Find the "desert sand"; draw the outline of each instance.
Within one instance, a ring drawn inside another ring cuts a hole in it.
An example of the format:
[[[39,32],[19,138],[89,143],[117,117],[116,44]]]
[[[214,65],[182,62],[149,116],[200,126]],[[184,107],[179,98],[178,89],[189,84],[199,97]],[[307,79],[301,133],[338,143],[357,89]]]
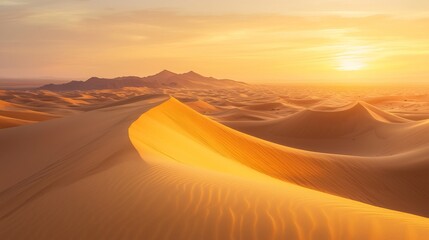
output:
[[[120,89],[53,91],[45,90],[0,90],[0,187],[0,239],[383,239],[426,239],[429,232],[429,121],[425,117],[429,112],[429,98],[425,91],[398,89],[379,91],[328,90],[323,88],[301,89],[260,86],[235,87],[213,89],[128,87]]]

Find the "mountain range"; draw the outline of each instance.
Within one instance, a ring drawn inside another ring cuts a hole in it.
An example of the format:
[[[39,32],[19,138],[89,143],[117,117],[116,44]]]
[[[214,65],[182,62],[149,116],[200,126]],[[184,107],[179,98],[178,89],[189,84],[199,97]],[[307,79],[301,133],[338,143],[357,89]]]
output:
[[[197,73],[192,71],[180,74],[172,72],[167,70],[163,70],[157,74],[145,77],[129,76],[113,78],[104,78],[92,77],[85,81],[72,81],[62,84],[48,84],[38,88],[44,90],[58,91],[87,90],[116,89],[126,87],[137,87],[160,88],[164,88],[168,87],[175,88],[191,88],[195,89],[202,88],[214,88],[237,87],[245,85],[245,83],[227,79],[215,79],[217,78],[203,76]]]

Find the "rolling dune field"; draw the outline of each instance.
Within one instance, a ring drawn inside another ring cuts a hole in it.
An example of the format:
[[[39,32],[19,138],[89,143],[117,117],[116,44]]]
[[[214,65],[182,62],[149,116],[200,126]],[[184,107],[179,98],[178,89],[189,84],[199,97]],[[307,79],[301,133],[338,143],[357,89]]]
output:
[[[0,169],[0,239],[370,239],[425,239],[429,231],[429,147],[429,121],[395,113],[402,103],[392,103],[392,98],[372,97],[368,100],[348,94],[340,101],[334,98],[338,94],[323,92],[323,96],[313,92],[284,92],[267,87],[249,86],[236,95],[237,89],[213,89],[209,91],[188,89],[129,89],[53,92],[46,90],[5,90],[1,92]],[[409,97],[418,99],[423,112],[427,97]],[[404,107],[402,112],[413,112]]]

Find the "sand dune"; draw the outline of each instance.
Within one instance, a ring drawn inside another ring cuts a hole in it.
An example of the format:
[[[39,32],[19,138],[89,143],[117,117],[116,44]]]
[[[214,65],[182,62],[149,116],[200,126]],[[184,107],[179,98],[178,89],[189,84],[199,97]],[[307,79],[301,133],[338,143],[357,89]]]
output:
[[[297,106],[302,106],[309,107],[314,106],[324,100],[317,98],[302,97],[304,98],[297,98],[283,97],[283,98],[286,102],[290,104],[294,104]]]
[[[308,150],[331,153],[365,156],[377,156],[397,154],[403,152],[407,152],[425,146],[428,140],[427,134],[429,130],[429,124],[424,122],[414,122],[383,111],[373,106],[363,102],[359,102],[333,111],[305,110],[283,118],[265,121],[229,122],[224,122],[226,125],[243,132],[274,142],[284,145]]]
[[[429,210],[426,203],[429,199],[427,183],[429,179],[423,175],[429,169],[429,161],[427,157],[427,148],[423,148],[406,155],[383,157],[377,159],[336,155],[330,155],[303,151],[279,146],[253,138],[231,130],[196,113],[173,99],[157,110],[152,110],[143,116],[155,115],[154,121],[144,125],[152,127],[145,130],[153,132],[158,136],[163,136],[160,141],[166,142],[164,139],[176,139],[177,135],[191,136],[222,156],[228,157],[239,163],[243,164],[258,171],[276,178],[308,187],[381,206],[428,216]],[[155,147],[159,151],[165,148],[164,154],[176,158],[180,155],[180,149],[201,149],[201,147],[171,145],[166,144]],[[154,127],[162,124],[176,126],[173,131],[164,126],[162,130]],[[413,164],[405,164],[404,159],[413,159]],[[186,142],[182,139],[176,142]],[[181,158],[180,163],[186,160]],[[408,196],[403,198],[397,196]],[[412,190],[409,186],[413,186]]]
[[[325,183],[327,175],[337,173],[336,182],[344,177],[340,170],[351,171],[360,169],[348,169],[347,165],[337,168],[332,167],[339,162],[332,157],[296,150],[271,144],[229,129],[195,112],[178,101],[161,96],[155,96],[144,100],[87,112],[60,119],[0,131],[1,160],[0,177],[0,238],[5,239],[365,239],[425,239],[429,231],[429,221],[425,218],[373,206],[294,185],[289,182],[307,185],[304,180],[311,181],[317,179]],[[394,198],[388,193],[390,201],[407,201],[409,205],[418,206],[412,194],[396,194]],[[371,182],[359,182],[352,173],[348,184],[362,183],[371,188]],[[410,174],[392,165],[397,176]],[[320,169],[323,159],[329,159],[336,164],[323,163],[328,170]],[[349,192],[354,192],[358,186],[350,186]],[[369,171],[368,178],[374,180],[372,176]],[[344,185],[335,187],[348,189]],[[313,162],[324,156],[318,163]],[[29,151],[18,151],[23,148]]]
[[[353,133],[365,131],[383,123],[401,123],[408,122],[407,120],[379,110],[369,105],[362,102],[350,105],[330,111],[326,111],[304,110],[287,118],[287,123],[284,124],[283,128],[288,128],[291,136],[301,137],[322,138],[335,137],[347,135]]]
[[[243,107],[243,109],[253,110],[262,111],[267,111],[280,110],[287,107],[283,104],[278,102],[271,103],[269,102],[267,103],[263,103],[255,104]]]
[[[198,101],[194,101],[186,102],[187,105],[193,109],[201,113],[205,113],[205,114],[209,113],[213,113],[221,110],[220,109],[220,108],[213,105],[202,100],[196,100]]]
[[[25,120],[13,118],[2,116],[0,116],[0,129],[3,128],[7,128],[19,126],[32,123],[34,122],[32,121]]]
[[[410,93],[406,94],[402,93],[397,95],[377,96],[366,98],[365,101],[380,108],[384,109],[397,115],[408,119],[415,120],[423,120],[429,118],[429,109],[428,98],[427,94],[414,93]]]
[[[143,95],[156,94],[145,88],[125,88],[114,91],[108,90],[86,91],[53,92],[45,90],[18,90],[0,91],[0,115],[2,119],[0,122],[0,128],[10,127],[15,126],[28,124],[66,116],[85,111],[127,103],[141,99]]]
[[[0,129],[3,128],[13,127],[27,124],[35,122],[43,121],[51,119],[58,117],[58,116],[52,114],[35,111],[27,109],[26,107],[21,105],[15,104],[0,100]]]
[[[211,114],[209,115],[212,117],[218,120],[219,121],[256,121],[272,119],[276,118],[277,117],[273,114],[262,112],[249,110],[239,109],[231,109]]]

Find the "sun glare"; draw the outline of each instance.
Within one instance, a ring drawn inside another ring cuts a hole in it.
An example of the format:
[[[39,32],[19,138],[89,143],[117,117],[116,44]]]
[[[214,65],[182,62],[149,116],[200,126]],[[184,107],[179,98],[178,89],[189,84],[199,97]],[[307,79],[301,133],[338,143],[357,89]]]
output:
[[[366,64],[360,59],[356,58],[345,58],[343,59],[339,59],[338,68],[336,69],[343,71],[355,71],[360,70],[364,68]]]
[[[344,50],[339,54],[335,57],[336,65],[336,69],[342,71],[356,71],[364,69],[367,65],[367,55],[369,51],[368,47],[362,46],[343,46]]]

